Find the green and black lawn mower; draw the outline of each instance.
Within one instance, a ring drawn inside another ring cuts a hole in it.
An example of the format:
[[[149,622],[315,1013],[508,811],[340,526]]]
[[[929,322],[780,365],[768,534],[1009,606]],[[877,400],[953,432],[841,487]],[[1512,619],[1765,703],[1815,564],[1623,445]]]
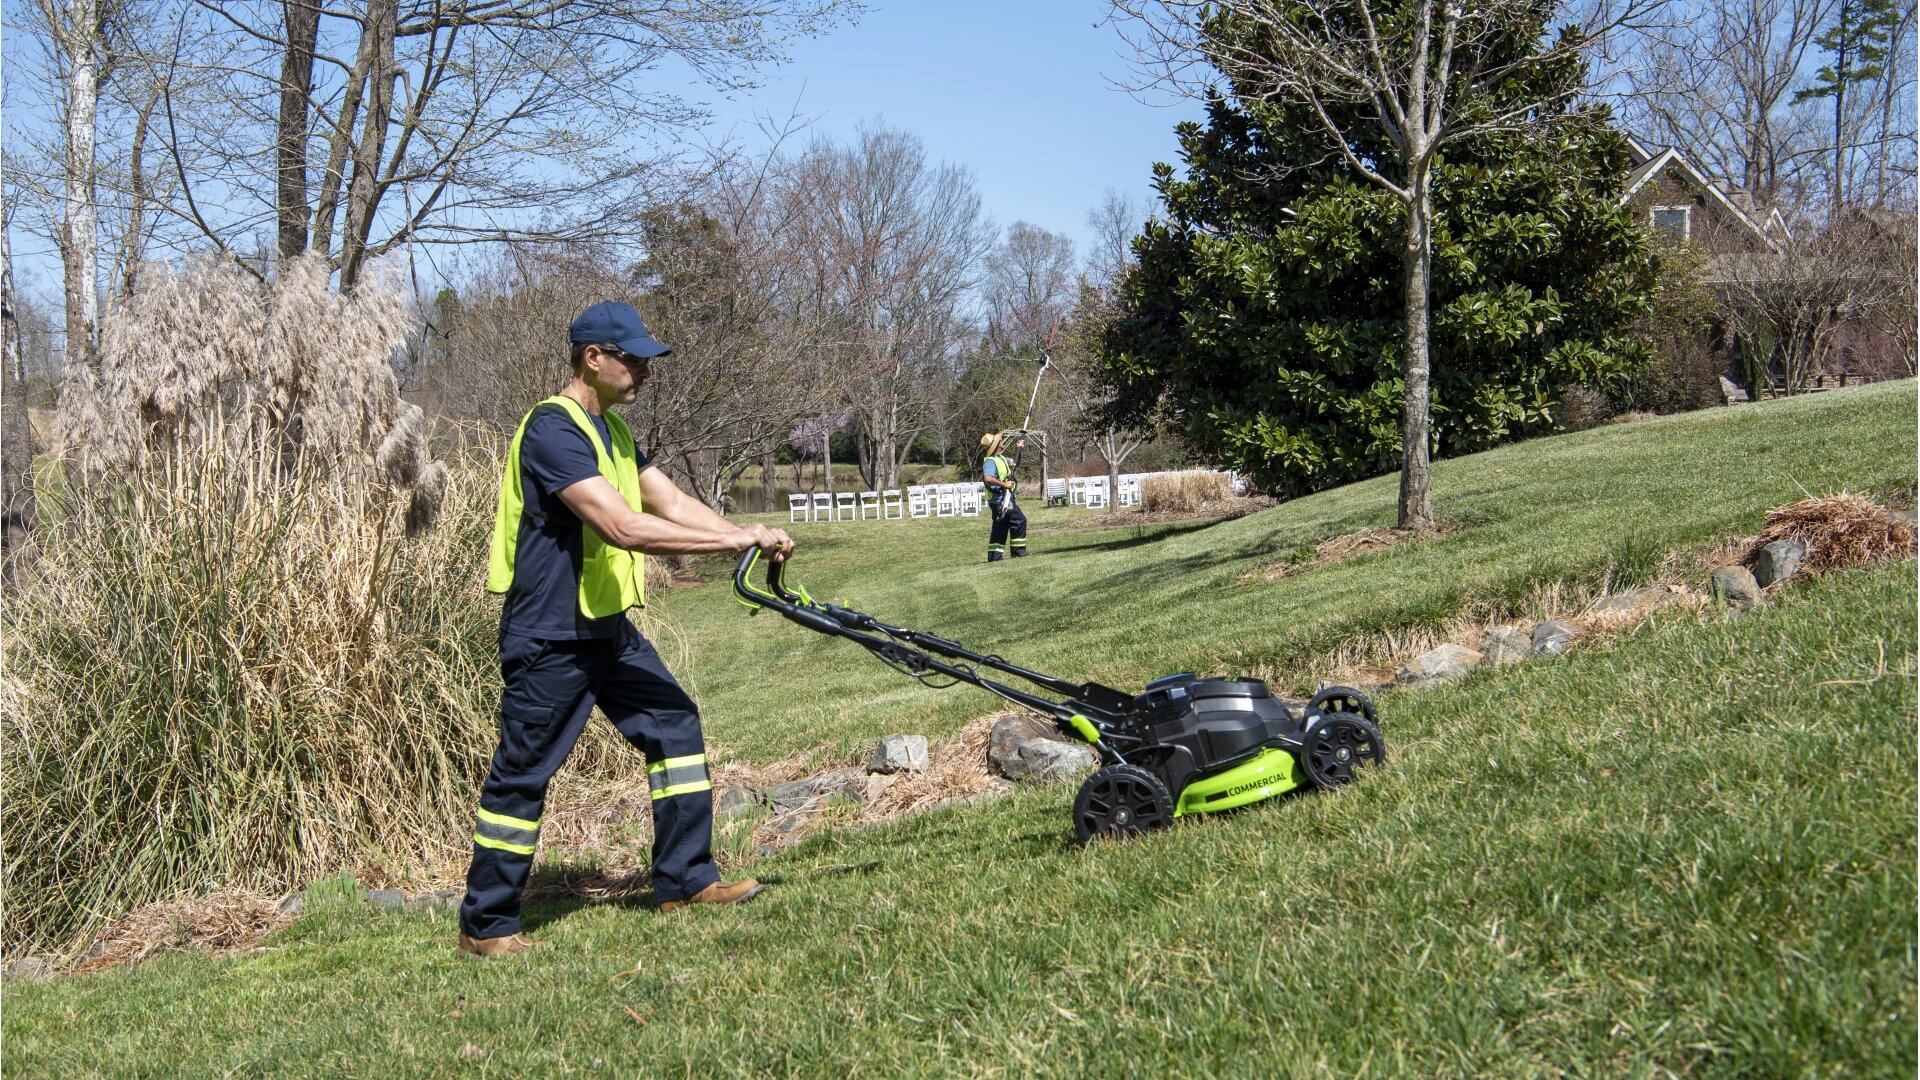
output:
[[[888,625],[868,614],[814,599],[802,588],[783,585],[783,563],[767,559],[764,588],[751,581],[761,551],[753,549],[740,556],[734,579],[735,594],[752,609],[769,608],[809,630],[854,641],[896,670],[934,687],[971,684],[1051,719],[1064,732],[1093,745],[1102,764],[1081,786],[1072,808],[1076,834],[1082,842],[1101,836],[1124,836],[1170,825],[1176,817],[1238,808],[1303,787],[1337,788],[1352,782],[1360,769],[1384,763],[1384,747],[1373,702],[1353,687],[1328,686],[1302,705],[1275,698],[1259,680],[1179,673],[1154,680],[1137,695],[1092,682],[1078,683],[1032,671],[927,632]],[[1058,702],[985,677],[981,669],[1008,674],[1066,699]]]

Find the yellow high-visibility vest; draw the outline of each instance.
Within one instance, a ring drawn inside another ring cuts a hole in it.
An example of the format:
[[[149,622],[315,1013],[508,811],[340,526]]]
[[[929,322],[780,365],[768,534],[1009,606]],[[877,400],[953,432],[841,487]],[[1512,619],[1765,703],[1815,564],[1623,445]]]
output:
[[[555,406],[563,409],[594,445],[599,471],[618,491],[636,514],[643,509],[634,439],[625,423],[612,412],[604,414],[612,446],[606,446],[581,404],[564,395],[556,395],[540,403],[524,417],[512,440],[498,498],[487,585],[488,592],[506,593],[512,584],[519,529],[525,505],[520,464],[520,447],[530,420],[544,409]],[[590,525],[582,524],[583,557],[579,589],[579,608],[584,617],[598,618],[621,613],[644,603],[644,556],[606,542]]]

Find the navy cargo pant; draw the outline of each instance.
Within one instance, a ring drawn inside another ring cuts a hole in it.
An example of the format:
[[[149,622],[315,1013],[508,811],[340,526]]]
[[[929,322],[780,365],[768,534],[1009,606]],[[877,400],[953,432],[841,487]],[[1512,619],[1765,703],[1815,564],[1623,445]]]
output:
[[[697,707],[668,671],[653,646],[625,619],[621,634],[612,638],[572,640],[533,639],[502,632],[500,653],[504,685],[500,715],[500,742],[481,794],[466,894],[460,910],[461,931],[475,938],[500,937],[520,932],[520,898],[533,862],[548,784],[578,739],[596,702],[626,739],[646,756],[654,829],[652,881],[656,900],[688,898],[719,879],[711,854],[712,798]]]
[[[988,562],[1000,561],[1010,549],[1014,558],[1027,555],[1027,523],[1023,513],[1016,503],[1002,496],[991,503],[992,523],[988,548]]]

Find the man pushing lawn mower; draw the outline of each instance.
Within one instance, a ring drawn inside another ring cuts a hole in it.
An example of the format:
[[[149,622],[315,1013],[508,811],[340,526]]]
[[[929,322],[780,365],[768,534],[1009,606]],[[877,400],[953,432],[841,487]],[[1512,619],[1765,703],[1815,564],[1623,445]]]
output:
[[[597,703],[624,737],[645,755],[654,819],[652,887],[663,913],[691,904],[743,902],[762,889],[756,881],[721,882],[712,855],[712,795],[697,707],[626,614],[643,603],[644,554],[760,551],[778,563],[794,548],[785,532],[758,525],[736,527],[679,488],[649,461],[612,407],[634,401],[654,359],[668,355],[629,304],[606,302],[591,306],[570,324],[572,377],[565,389],[531,409],[511,442],[499,496],[488,577],[488,591],[505,594],[500,627],[502,691],[499,743],[479,800],[466,893],[460,911],[459,951],[485,957],[514,954],[534,944],[520,932],[521,895],[534,859],[548,784],[567,756]]]

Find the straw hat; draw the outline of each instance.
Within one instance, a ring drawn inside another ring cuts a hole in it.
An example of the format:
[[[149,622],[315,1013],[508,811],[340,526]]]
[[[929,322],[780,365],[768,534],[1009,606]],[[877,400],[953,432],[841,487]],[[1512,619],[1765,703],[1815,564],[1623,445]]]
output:
[[[989,432],[981,437],[980,444],[988,455],[997,454],[1001,448],[1004,440],[1002,434]]]

